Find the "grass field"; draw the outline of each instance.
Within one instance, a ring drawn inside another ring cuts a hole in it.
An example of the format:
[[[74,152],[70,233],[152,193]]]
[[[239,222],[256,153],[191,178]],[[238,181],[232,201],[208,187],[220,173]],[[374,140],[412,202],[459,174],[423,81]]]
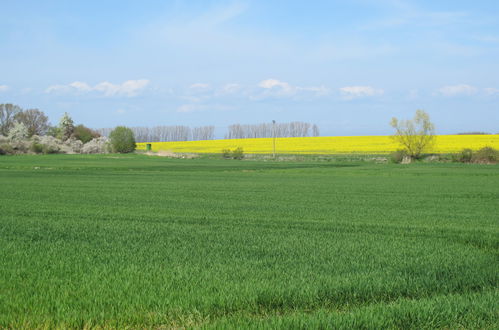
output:
[[[135,328],[187,327],[226,328],[490,328],[499,328],[499,220],[498,216],[499,166],[468,164],[416,164],[404,165],[345,162],[275,162],[202,159],[171,159],[138,155],[38,155],[0,157],[0,328],[86,327]]]
[[[316,137],[276,138],[276,152],[280,154],[349,154],[353,153],[368,154],[386,154],[401,148],[390,136],[340,136],[336,137]],[[235,139],[192,141],[164,142],[152,142],[152,151],[158,151],[162,150],[185,153],[221,153],[222,149],[233,149],[241,146],[247,154],[273,154],[273,138],[257,138],[255,139]],[[441,135],[436,137],[435,145],[430,151],[436,153],[456,153],[468,148],[475,150],[488,146],[499,150],[499,135]],[[138,143],[138,150],[145,150],[147,143]]]

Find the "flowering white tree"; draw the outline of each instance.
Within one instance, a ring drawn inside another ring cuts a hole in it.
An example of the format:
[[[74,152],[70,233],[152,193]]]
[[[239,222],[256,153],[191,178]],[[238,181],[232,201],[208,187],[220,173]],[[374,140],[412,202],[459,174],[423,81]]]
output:
[[[14,122],[13,126],[12,127],[9,131],[8,138],[13,141],[21,141],[27,138],[29,134],[28,129],[23,123],[19,122]]]
[[[60,138],[64,141],[70,138],[72,135],[74,131],[74,123],[68,113],[64,113],[63,117],[60,119],[59,126],[60,134]]]

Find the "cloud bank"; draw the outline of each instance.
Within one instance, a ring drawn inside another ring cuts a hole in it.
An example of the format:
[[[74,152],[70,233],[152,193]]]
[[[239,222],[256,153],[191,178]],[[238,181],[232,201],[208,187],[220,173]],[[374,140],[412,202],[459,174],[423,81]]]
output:
[[[82,93],[97,92],[107,97],[119,96],[132,97],[136,96],[148,86],[150,82],[146,79],[141,79],[137,80],[128,80],[120,84],[115,84],[105,81],[92,86],[84,82],[76,81],[66,85],[54,85],[49,87],[44,91],[47,93],[68,93],[75,92]]]
[[[477,93],[477,88],[474,87],[469,85],[464,84],[460,84],[458,85],[445,86],[437,90],[439,94],[447,97],[460,96],[468,96],[473,95]]]
[[[369,86],[346,86],[348,87],[344,87],[340,88],[340,92],[342,95],[344,99],[350,100],[360,98],[370,97],[383,95],[385,90],[381,89],[377,89],[373,87]]]

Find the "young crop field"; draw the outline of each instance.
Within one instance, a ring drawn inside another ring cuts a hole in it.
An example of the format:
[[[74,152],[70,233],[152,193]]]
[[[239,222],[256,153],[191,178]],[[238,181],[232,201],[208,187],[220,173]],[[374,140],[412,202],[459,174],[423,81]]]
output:
[[[414,163],[406,165],[332,161],[277,162],[206,159],[172,159],[139,155],[36,155],[0,157],[0,328],[77,328],[92,327],[115,328],[401,328],[405,329],[440,328],[499,328],[499,165]]]
[[[288,138],[276,138],[276,151],[281,154],[348,154],[352,153],[385,154],[401,148],[390,136],[341,136],[339,137],[310,137]],[[254,139],[235,139],[168,142],[151,142],[153,152],[161,150],[188,153],[219,153],[224,149],[231,149],[242,147],[246,153],[257,154],[268,154],[273,153],[273,138],[256,138]],[[436,142],[432,151],[436,153],[454,153],[466,148],[477,150],[487,146],[499,149],[499,135],[441,135],[436,137]],[[138,143],[138,150],[146,150],[146,143]]]

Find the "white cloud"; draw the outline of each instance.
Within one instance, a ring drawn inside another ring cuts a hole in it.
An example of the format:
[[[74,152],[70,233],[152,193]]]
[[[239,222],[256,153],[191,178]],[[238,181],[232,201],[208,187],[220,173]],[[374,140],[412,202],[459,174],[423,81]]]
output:
[[[6,85],[0,85],[0,92],[4,92],[8,90],[10,88]]]
[[[359,98],[370,97],[382,95],[384,94],[384,90],[382,89],[377,89],[370,86],[346,86],[348,87],[344,87],[340,88],[340,91],[344,98],[348,100]]]
[[[241,88],[242,87],[238,84],[230,83],[232,84],[226,84],[220,91],[220,93],[225,94],[233,94],[238,92]]]
[[[460,96],[460,95],[469,96],[477,93],[477,88],[474,87],[469,85],[463,84],[458,84],[460,85],[445,86],[439,89],[438,92],[440,94],[447,97]]]
[[[237,93],[240,92],[242,87],[239,84],[235,83],[229,83],[220,88],[216,91],[215,96],[223,96],[232,95]]]
[[[84,82],[76,81],[67,85],[57,85],[49,86],[45,91],[46,93],[61,92],[65,93],[68,92],[78,92],[82,93],[95,92],[99,92],[106,96],[123,96],[130,97],[137,96],[149,84],[149,80],[145,79],[141,79],[137,80],[129,80],[119,84],[114,84],[106,81],[98,83],[93,87]]]
[[[194,83],[188,88],[195,90],[206,90],[210,88],[210,85],[205,83]]]
[[[499,95],[499,88],[485,88],[484,90],[487,95]]]
[[[92,90],[92,88],[87,84],[83,82],[76,81],[72,83],[68,86],[74,88],[80,91],[87,92]]]
[[[51,93],[64,92],[68,92],[70,89],[71,88],[67,85],[52,85],[45,89],[45,93]]]
[[[298,86],[293,86],[286,82],[281,81],[276,79],[268,79],[261,81],[257,86],[265,90],[262,97],[269,96],[297,96],[304,93],[310,93],[314,96],[320,96],[325,95],[329,93],[329,89],[323,86],[302,87]]]
[[[225,105],[215,104],[195,104],[189,103],[191,104],[184,104],[177,108],[176,112],[187,113],[203,111],[225,111],[234,109],[234,107]]]
[[[284,88],[285,89],[290,88],[290,86],[288,83],[279,81],[280,80],[274,79],[268,79],[260,82],[258,86],[262,88],[269,89],[276,87]]]

